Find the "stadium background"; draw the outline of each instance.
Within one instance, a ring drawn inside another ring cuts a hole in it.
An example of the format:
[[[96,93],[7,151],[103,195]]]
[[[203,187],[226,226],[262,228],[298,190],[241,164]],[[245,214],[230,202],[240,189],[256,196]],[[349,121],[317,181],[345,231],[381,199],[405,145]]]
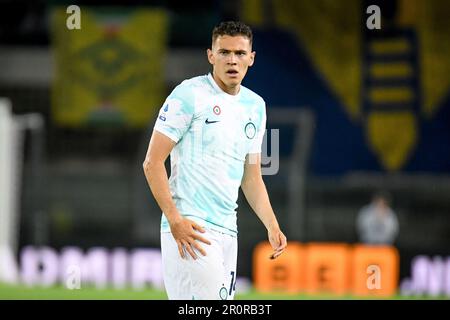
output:
[[[289,240],[304,242],[331,242],[358,243],[355,223],[357,211],[369,201],[373,191],[387,189],[393,194],[393,207],[399,216],[400,232],[395,245],[400,254],[400,280],[411,276],[411,261],[416,255],[450,257],[449,193],[450,189],[450,45],[450,4],[441,0],[387,1],[279,1],[275,0],[227,1],[199,1],[183,4],[172,1],[80,1],[82,30],[68,30],[65,26],[69,1],[17,1],[1,0],[0,5],[0,97],[8,97],[15,115],[40,114],[45,124],[41,130],[27,131],[24,147],[24,162],[20,195],[17,255],[25,246],[48,246],[59,250],[67,246],[116,248],[159,247],[159,211],[149,192],[142,171],[142,163],[155,116],[167,94],[183,79],[210,71],[205,55],[213,26],[221,20],[240,19],[254,28],[256,62],[243,83],[265,98],[270,114],[295,114],[305,110],[311,115],[310,136],[303,148],[300,161],[294,154],[297,127],[268,119],[268,128],[280,128],[280,169],[278,174],[264,177],[276,212]],[[259,242],[266,240],[266,231],[252,212],[240,194],[238,222],[240,232],[238,272],[240,276],[252,278],[252,252]],[[366,8],[372,4],[380,5],[382,15],[382,31],[368,30]],[[292,188],[292,175],[301,186]],[[290,165],[299,161],[297,170]],[[385,46],[375,44],[381,39]]]

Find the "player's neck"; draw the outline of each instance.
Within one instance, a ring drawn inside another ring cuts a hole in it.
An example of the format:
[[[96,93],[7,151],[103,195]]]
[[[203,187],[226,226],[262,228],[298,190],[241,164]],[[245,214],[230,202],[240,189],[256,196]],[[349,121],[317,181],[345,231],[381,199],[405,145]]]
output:
[[[226,86],[226,84],[220,80],[220,78],[215,75],[213,71],[213,78],[217,85],[226,93],[232,95],[236,95],[239,93],[240,89],[240,84],[237,85],[233,87]]]

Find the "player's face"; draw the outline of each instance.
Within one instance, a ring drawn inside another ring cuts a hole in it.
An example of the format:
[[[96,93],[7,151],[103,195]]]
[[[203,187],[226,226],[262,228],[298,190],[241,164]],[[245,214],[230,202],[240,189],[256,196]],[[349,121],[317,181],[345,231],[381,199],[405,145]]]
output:
[[[239,91],[239,86],[247,72],[249,66],[253,65],[255,54],[252,50],[249,39],[244,36],[232,36],[224,35],[217,38],[212,45],[212,49],[208,49],[207,53],[209,62],[213,65],[213,74],[214,78],[221,88],[228,93],[235,94]]]

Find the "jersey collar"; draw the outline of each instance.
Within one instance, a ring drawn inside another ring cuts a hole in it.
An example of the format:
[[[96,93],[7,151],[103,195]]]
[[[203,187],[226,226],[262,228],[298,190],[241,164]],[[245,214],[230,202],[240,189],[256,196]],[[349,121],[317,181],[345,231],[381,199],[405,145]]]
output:
[[[222,90],[216,82],[213,77],[211,73],[208,73],[208,79],[211,84],[214,88],[215,90],[224,95],[234,100],[239,100],[242,90],[242,84],[239,91],[238,94],[234,95],[232,95]]]

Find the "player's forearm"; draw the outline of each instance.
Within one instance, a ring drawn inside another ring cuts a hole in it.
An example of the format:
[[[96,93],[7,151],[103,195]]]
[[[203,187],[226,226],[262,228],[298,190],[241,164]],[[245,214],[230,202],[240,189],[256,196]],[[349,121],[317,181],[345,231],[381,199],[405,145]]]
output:
[[[270,202],[266,187],[262,178],[255,178],[253,179],[248,179],[244,181],[241,187],[246,198],[249,204],[259,218],[268,230],[275,229],[279,229],[279,225],[271,205]]]
[[[170,224],[174,221],[181,217],[173,201],[169,188],[167,172],[163,162],[152,163],[146,160],[143,165],[144,170],[147,181],[152,193],[158,204],[161,209],[165,215]]]

